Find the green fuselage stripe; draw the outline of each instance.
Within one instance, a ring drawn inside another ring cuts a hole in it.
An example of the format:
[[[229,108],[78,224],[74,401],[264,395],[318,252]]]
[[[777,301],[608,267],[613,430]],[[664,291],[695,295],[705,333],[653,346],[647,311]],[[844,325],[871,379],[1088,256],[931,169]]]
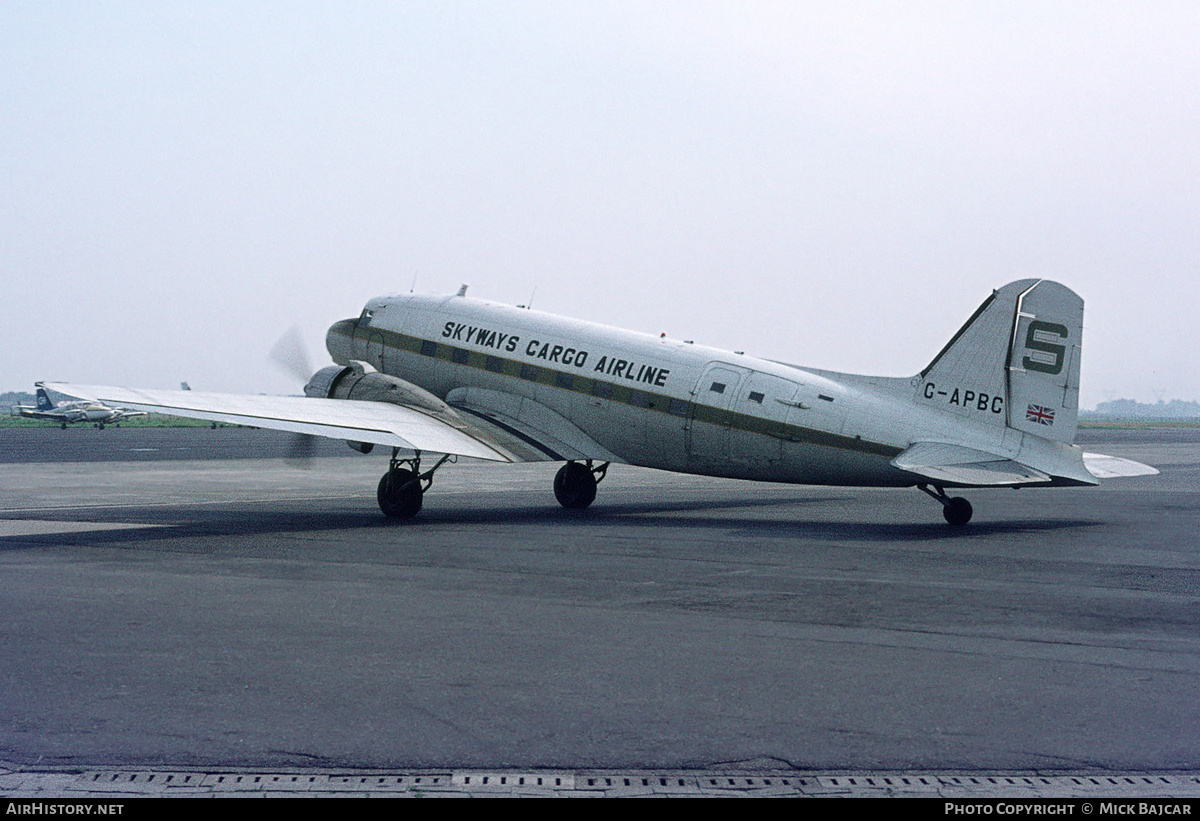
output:
[[[412,353],[491,373],[678,417],[794,442],[800,442],[892,458],[902,452],[902,448],[799,426],[646,391],[624,384],[602,380],[447,344],[375,327],[366,330],[368,340],[338,328],[332,330],[346,339],[352,351],[365,342],[368,346],[379,345],[386,349]]]

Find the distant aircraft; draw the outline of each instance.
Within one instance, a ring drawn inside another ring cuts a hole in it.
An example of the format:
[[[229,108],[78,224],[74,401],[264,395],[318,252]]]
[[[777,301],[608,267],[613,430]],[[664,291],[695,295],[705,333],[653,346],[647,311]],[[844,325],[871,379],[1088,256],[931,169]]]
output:
[[[1130,460],[1085,453],[1072,444],[1076,434],[1083,302],[1073,291],[1053,281],[1028,279],[995,290],[926,368],[909,378],[859,376],[807,368],[468,298],[465,285],[455,296],[391,295],[370,300],[358,318],[339,321],[328,330],[326,344],[335,363],[313,374],[302,397],[244,396],[54,384],[55,391],[142,410],[345,439],[364,454],[377,444],[393,448],[389,466],[378,486],[379,507],[391,518],[415,516],[436,471],[454,454],[502,462],[564,461],[552,484],[558,501],[566,508],[587,508],[610,465],[624,463],[687,473],[796,484],[917,487],[941,503],[946,522],[960,527],[972,518],[970,502],[947,494],[949,488],[1098,485],[1098,478],[1152,474],[1156,469]],[[422,471],[422,453],[447,454]]]
[[[70,424],[81,422],[90,422],[96,427],[102,429],[108,424],[118,423],[122,420],[133,417],[146,415],[146,412],[130,410],[118,407],[110,407],[96,400],[88,400],[60,403],[56,405],[49,397],[42,383],[37,383],[37,406],[16,405],[13,409],[14,416],[59,422],[64,430]]]

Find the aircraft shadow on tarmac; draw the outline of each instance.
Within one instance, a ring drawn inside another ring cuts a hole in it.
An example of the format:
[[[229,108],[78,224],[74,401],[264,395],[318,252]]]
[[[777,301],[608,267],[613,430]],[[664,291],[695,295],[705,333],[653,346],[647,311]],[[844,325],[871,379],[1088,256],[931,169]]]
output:
[[[752,537],[836,540],[892,541],[946,539],[1028,531],[1045,532],[1102,525],[1101,520],[1038,518],[976,522],[965,528],[950,528],[938,517],[927,522],[831,521],[826,518],[798,516],[794,508],[812,505],[856,505],[855,496],[806,495],[788,496],[775,495],[768,498],[683,499],[627,503],[611,502],[576,511],[553,508],[518,507],[490,508],[446,505],[422,512],[419,521],[429,525],[458,524],[530,525],[549,524],[568,529],[578,527],[592,528],[610,526],[616,528],[641,527],[686,528],[727,532],[732,528],[741,536]],[[742,515],[735,511],[786,507],[778,516]],[[882,506],[862,501],[857,507],[868,517],[874,509],[885,510]],[[702,513],[725,510],[729,515],[679,515]]]
[[[616,528],[643,527],[679,528],[684,527],[698,531],[716,530],[726,532],[733,528],[739,536],[807,540],[902,541],[957,540],[1000,533],[1044,532],[1101,525],[1101,521],[1077,519],[1028,519],[973,523],[967,529],[951,528],[941,521],[924,523],[898,522],[840,522],[783,515],[773,518],[708,515],[679,516],[674,514],[776,506],[793,506],[810,502],[830,502],[828,496],[817,499],[791,499],[685,502],[619,506],[566,512],[559,510],[500,509],[440,511],[427,519],[427,523],[528,524],[552,524],[565,528],[610,526]]]
[[[253,509],[240,508],[236,502],[228,506],[122,511],[121,520],[149,525],[142,528],[0,537],[0,551],[47,545],[97,545],[195,538],[210,540],[227,537],[366,529],[396,536],[419,538],[423,529],[436,531],[445,526],[478,525],[512,528],[552,526],[568,532],[579,529],[650,527],[678,530],[737,532],[739,537],[831,541],[841,540],[877,542],[952,540],[1022,532],[1048,532],[1101,526],[1104,521],[1087,519],[1029,518],[974,522],[968,528],[952,528],[939,521],[919,522],[839,521],[795,515],[797,506],[853,503],[853,497],[831,497],[826,495],[764,498],[688,499],[622,504],[615,501],[576,512],[555,507],[456,505],[450,502],[422,512],[415,521],[400,524],[380,517],[375,509],[349,510],[336,508],[347,500],[333,498],[326,503],[307,501],[303,510],[296,510],[294,502],[256,503]],[[777,516],[741,515],[736,512],[774,508],[787,508]],[[862,511],[868,515],[873,506],[863,502]],[[78,520],[93,520],[94,511]]]

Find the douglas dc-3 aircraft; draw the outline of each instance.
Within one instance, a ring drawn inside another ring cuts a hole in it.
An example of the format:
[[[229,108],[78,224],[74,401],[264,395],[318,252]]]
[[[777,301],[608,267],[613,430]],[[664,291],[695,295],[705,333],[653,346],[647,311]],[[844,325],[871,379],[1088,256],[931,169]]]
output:
[[[680,472],[784,483],[856,486],[916,486],[941,503],[946,521],[960,527],[972,518],[970,502],[947,494],[947,488],[1096,485],[1099,478],[1157,473],[1156,469],[1128,460],[1086,453],[1071,444],[1076,434],[1083,302],[1073,291],[1053,281],[1028,278],[995,290],[927,367],[909,379],[859,376],[801,367],[469,298],[465,286],[455,296],[395,295],[372,299],[357,318],[338,321],[327,332],[327,347],[336,365],[318,369],[305,387],[306,397],[245,396],[52,384],[56,391],[141,410],[346,439],[364,454],[377,444],[393,448],[389,467],[378,486],[378,502],[387,517],[410,518],[418,512],[435,471],[453,454],[503,462],[562,461],[553,489],[564,508],[587,508],[612,462]],[[422,453],[444,454],[432,468],[421,470]]]
[[[147,415],[143,412],[131,411],[124,408],[110,407],[95,401],[78,401],[55,404],[49,397],[45,389],[38,384],[36,393],[37,399],[36,406],[17,405],[13,409],[14,416],[58,422],[64,430],[70,424],[81,422],[89,422],[102,430],[106,424],[118,424],[122,419]]]

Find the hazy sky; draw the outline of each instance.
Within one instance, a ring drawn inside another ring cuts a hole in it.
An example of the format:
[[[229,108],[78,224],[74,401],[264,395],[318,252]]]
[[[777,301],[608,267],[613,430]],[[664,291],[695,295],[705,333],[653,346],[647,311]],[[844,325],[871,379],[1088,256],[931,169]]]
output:
[[[1200,399],[1200,4],[1193,2],[417,2],[8,2],[0,4],[0,315],[5,335],[0,390],[28,390],[39,379],[229,391],[294,393],[300,387],[269,364],[268,351],[289,326],[298,323],[321,365],[325,329],[377,294],[410,290],[449,293],[468,282],[476,296],[535,308],[818,367],[905,376],[922,368],[993,288],[1024,276],[1054,277],[1086,300],[1082,403],[1087,408],[1108,397]]]

